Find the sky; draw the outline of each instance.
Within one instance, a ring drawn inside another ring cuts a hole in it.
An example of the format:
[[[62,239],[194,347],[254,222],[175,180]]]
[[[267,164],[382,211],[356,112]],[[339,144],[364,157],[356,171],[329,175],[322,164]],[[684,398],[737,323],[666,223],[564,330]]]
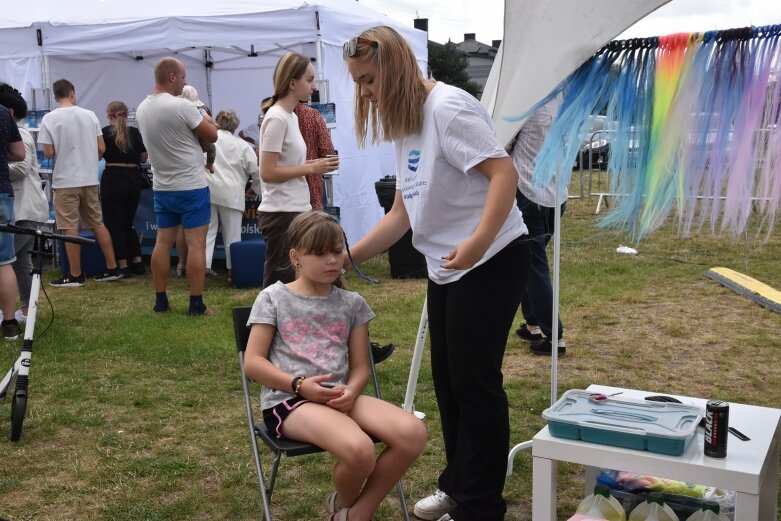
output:
[[[625,38],[663,35],[681,32],[701,32],[706,30],[735,28],[756,25],[781,24],[781,0],[673,0],[637,23],[618,37]],[[424,2],[417,0],[357,0],[360,2],[404,23],[412,24],[415,17],[429,18],[429,39],[441,43],[451,40],[457,43],[463,41],[465,33],[476,33],[477,40],[488,44],[503,37],[503,12],[504,2],[500,0],[428,0]],[[531,0],[514,0],[526,2]]]

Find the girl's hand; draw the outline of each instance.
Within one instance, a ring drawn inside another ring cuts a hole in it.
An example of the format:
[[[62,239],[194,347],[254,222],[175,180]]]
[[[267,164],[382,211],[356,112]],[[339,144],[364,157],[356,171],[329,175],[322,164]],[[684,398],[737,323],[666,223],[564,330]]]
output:
[[[460,270],[472,268],[485,254],[487,247],[480,246],[473,238],[469,238],[455,247],[450,253],[441,258],[447,261],[441,265],[442,268],[449,269],[460,269]]]
[[[329,400],[325,404],[343,413],[349,413],[352,409],[357,395],[353,389],[346,385],[338,385],[333,390],[342,393],[337,397]]]
[[[299,395],[302,397],[314,402],[328,404],[328,402],[342,395],[342,390],[337,388],[323,387],[321,384],[329,381],[333,375],[327,374],[305,378],[302,383],[299,389]]]
[[[338,156],[333,156],[312,160],[308,160],[307,164],[310,170],[310,174],[324,174],[338,169],[339,165],[339,160]]]

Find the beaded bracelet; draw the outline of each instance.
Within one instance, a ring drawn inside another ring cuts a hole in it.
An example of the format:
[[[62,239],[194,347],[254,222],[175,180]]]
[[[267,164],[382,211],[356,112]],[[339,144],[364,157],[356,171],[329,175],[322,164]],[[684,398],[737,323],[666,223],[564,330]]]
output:
[[[305,378],[304,376],[296,376],[292,381],[291,385],[293,392],[296,396],[300,396],[299,395],[300,388]]]

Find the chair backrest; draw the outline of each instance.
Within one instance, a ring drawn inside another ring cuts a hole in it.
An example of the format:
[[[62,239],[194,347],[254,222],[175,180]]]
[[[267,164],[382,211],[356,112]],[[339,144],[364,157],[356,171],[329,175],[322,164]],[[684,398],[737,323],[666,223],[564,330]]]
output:
[[[245,352],[250,332],[250,328],[247,327],[247,322],[249,318],[251,310],[251,306],[242,306],[238,307],[234,307],[232,311],[235,339],[237,351],[241,353]]]

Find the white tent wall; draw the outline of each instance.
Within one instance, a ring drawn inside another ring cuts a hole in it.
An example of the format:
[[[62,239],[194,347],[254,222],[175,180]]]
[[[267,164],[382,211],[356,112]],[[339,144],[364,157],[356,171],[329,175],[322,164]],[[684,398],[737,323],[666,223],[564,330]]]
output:
[[[243,127],[257,120],[260,99],[272,93],[272,72],[277,59],[289,48],[317,58],[319,52],[322,63],[315,64],[327,83],[326,101],[336,103],[337,125],[331,135],[342,159],[339,175],[334,178],[334,203],[341,208],[342,223],[350,241],[356,241],[376,223],[383,213],[376,196],[373,182],[395,171],[391,145],[358,149],[353,131],[353,84],[342,58],[342,43],[370,26],[385,24],[398,29],[411,44],[424,71],[427,63],[427,33],[399,24],[353,0],[283,1],[228,0],[220,3],[194,0],[184,4],[165,1],[143,0],[127,3],[86,0],[65,3],[55,0],[31,0],[23,5],[13,5],[0,19],[0,57],[4,57],[0,79],[20,89],[30,102],[31,87],[43,87],[44,55],[48,57],[49,82],[65,76],[76,85],[78,104],[94,111],[105,124],[105,106],[114,99],[124,100],[132,109],[154,88],[152,70],[158,58],[175,53],[187,66],[187,80],[214,111],[230,107],[238,112]],[[205,49],[211,52],[210,89],[207,84]],[[37,45],[36,28],[41,28],[42,48]],[[246,57],[252,48],[258,56]]]
[[[21,92],[32,109],[32,89],[41,87],[42,81],[42,58],[38,56],[23,58],[0,58],[0,81],[10,84]],[[46,108],[45,103],[40,98],[36,100],[36,109]]]
[[[103,126],[107,124],[106,107],[110,101],[123,100],[130,108],[137,107],[154,86],[153,71],[157,58],[137,60],[125,54],[116,53],[106,54],[85,54],[70,56],[54,56],[49,58],[49,72],[52,83],[61,78],[67,78],[75,85],[78,104],[95,112]],[[194,85],[205,85],[205,71],[202,60],[186,55],[179,55],[187,70],[187,80]]]

